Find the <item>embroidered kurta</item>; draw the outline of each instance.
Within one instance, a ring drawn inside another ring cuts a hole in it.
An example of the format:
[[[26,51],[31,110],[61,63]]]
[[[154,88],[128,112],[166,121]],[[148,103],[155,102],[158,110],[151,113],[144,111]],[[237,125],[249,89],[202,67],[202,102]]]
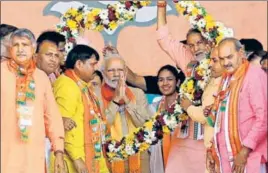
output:
[[[194,122],[190,119],[190,126],[189,137],[185,139],[178,138],[176,133],[174,133],[173,141],[171,145],[171,150],[170,150],[166,169],[166,173],[181,173],[186,172],[188,173],[205,172],[205,148],[202,140],[193,140]],[[167,25],[166,25],[159,28],[157,32],[157,40],[160,46],[170,57],[176,64],[176,66],[182,70],[184,74],[187,74],[187,66],[191,61],[195,60],[193,55],[189,49],[178,40],[174,39],[169,33]]]
[[[38,69],[34,70],[33,76],[35,83],[35,90],[34,111],[32,119],[32,126],[30,127],[29,142],[21,142],[18,124],[18,118],[16,115],[16,102],[15,104],[16,97],[15,93],[16,89],[16,77],[14,73],[10,72],[7,66],[7,61],[1,63],[1,173],[45,173],[45,135],[47,134],[51,141],[54,150],[59,150],[63,151],[64,138],[64,132],[62,120],[56,103],[53,94],[49,80],[45,73]]]
[[[260,172],[261,168],[261,164],[267,163],[267,76],[265,72],[263,72],[261,68],[249,65],[249,67],[240,90],[238,102],[239,131],[241,139],[242,145],[252,149],[253,150],[250,154],[247,161],[246,170],[247,173],[256,173]],[[220,155],[223,173],[227,172],[231,172],[231,168],[228,157],[225,134],[226,127],[225,126],[225,114],[222,114],[220,131],[217,135],[217,140],[219,152]]]
[[[62,116],[71,119],[76,123],[76,127],[70,130],[65,132],[64,149],[68,152],[64,154],[64,159],[66,162],[68,169],[70,173],[76,173],[76,169],[74,167],[72,160],[76,160],[80,158],[85,161],[84,132],[84,107],[82,98],[82,94],[77,84],[70,78],[62,74],[53,84],[55,98]],[[100,173],[108,173],[105,160],[102,156],[100,163]],[[53,173],[54,169],[52,164],[54,161],[54,156],[52,153],[51,158],[51,164],[50,172]]]

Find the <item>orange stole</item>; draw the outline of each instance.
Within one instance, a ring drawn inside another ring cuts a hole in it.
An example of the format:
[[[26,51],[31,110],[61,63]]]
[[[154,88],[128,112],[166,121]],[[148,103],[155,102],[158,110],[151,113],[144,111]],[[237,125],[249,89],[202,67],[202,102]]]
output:
[[[238,104],[239,92],[242,86],[246,72],[247,72],[249,66],[249,62],[246,60],[244,60],[243,63],[239,69],[238,67],[238,69],[233,76],[235,80],[230,84],[230,90],[231,92],[229,102],[229,107],[228,111],[229,117],[230,115],[229,122],[230,126],[228,130],[229,132],[229,136],[233,153],[234,156],[236,156],[240,151],[242,147],[241,141],[240,140],[238,124]]]
[[[141,166],[140,159],[140,155],[139,153],[129,157],[128,160],[129,169],[129,173],[141,173]],[[102,96],[104,108],[105,109],[107,108],[109,104],[112,100],[114,96],[114,90],[106,84],[104,84],[101,89]],[[112,173],[125,173],[125,161],[117,161],[111,163],[112,171]],[[128,87],[127,89],[126,87],[126,95],[130,101],[135,101],[135,96]],[[114,126],[118,123],[113,123],[115,124],[111,125],[111,135],[112,139],[115,139],[117,137],[113,133],[114,130],[112,130],[113,128],[116,129]],[[124,104],[123,101],[120,100],[120,104]],[[128,116],[130,118],[127,112],[126,110],[126,116]],[[124,136],[120,135],[120,139]],[[130,128],[129,131],[130,133]]]
[[[164,168],[165,170],[167,163],[169,154],[171,146],[172,138],[171,139],[171,134],[165,134],[163,135],[162,146],[163,154]],[[164,106],[165,108],[163,101],[161,101],[158,107],[158,111],[157,112],[159,113],[164,110]],[[176,128],[175,133],[177,130]]]
[[[101,110],[98,104],[96,103],[98,102],[96,96],[94,96],[93,92],[92,94],[89,88],[82,88],[82,87],[78,85],[81,90],[82,94],[82,98],[84,107],[84,132],[85,157],[85,161],[87,168],[90,173],[99,173],[100,171],[99,163],[97,159],[95,159],[96,153],[94,147],[95,143],[100,143],[101,145],[101,127],[95,132],[93,132],[93,131],[90,124],[91,120],[95,119],[99,119],[100,123],[105,123],[106,121],[105,116],[102,115]],[[77,83],[78,83],[80,79],[78,78],[72,70],[65,70],[65,75],[69,77]],[[94,112],[98,115],[92,115],[89,110],[94,110]],[[84,92],[83,89],[87,89],[88,92]],[[100,117],[97,116],[100,115]]]
[[[233,156],[236,156],[240,151],[242,147],[241,141],[240,140],[238,124],[238,103],[239,93],[243,83],[245,75],[247,71],[249,66],[249,62],[245,59],[243,59],[243,64],[237,69],[233,75],[233,79],[226,90],[220,92],[215,101],[214,107],[215,105],[217,111],[222,100],[224,95],[230,91],[229,102],[228,107],[229,105],[228,114],[230,118],[228,119],[229,123],[228,132],[229,130],[229,137],[232,150],[233,154]],[[222,78],[221,87],[223,86],[224,80],[228,76],[230,76],[230,74],[225,73]],[[216,155],[216,162],[219,167],[219,159]],[[216,153],[214,146],[212,149],[213,153]]]
[[[164,166],[164,170],[166,167],[167,163],[170,150],[171,146],[171,134],[164,134],[163,137],[163,147],[162,145],[163,149],[163,154]]]

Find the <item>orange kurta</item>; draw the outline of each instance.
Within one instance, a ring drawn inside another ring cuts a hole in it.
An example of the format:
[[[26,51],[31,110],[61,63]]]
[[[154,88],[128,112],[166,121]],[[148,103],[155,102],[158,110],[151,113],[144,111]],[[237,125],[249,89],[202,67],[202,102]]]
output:
[[[63,141],[64,132],[62,120],[54,98],[49,80],[45,73],[38,69],[32,74],[35,81],[35,90],[34,111],[32,119],[32,126],[30,127],[29,140],[28,142],[21,141],[16,112],[16,78],[15,74],[8,70],[7,62],[2,62],[1,65],[1,173],[45,173],[45,130],[50,139],[54,150],[63,150],[64,140]]]

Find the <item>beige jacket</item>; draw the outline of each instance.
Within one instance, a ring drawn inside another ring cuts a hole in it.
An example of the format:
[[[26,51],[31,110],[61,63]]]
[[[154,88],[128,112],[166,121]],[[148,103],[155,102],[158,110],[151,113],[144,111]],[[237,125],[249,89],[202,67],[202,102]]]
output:
[[[152,110],[151,110],[147,101],[147,99],[144,93],[141,89],[129,87],[130,91],[131,90],[135,96],[135,102],[131,102],[125,106],[126,112],[127,110],[132,119],[133,123],[136,127],[142,127],[146,120],[150,119],[154,114]],[[118,105],[111,101],[107,109],[103,111],[107,117],[107,121],[110,125],[114,123],[116,113],[121,109]],[[150,173],[150,160],[149,155],[147,152],[143,152],[142,154],[141,152],[141,169],[142,173]],[[124,114],[120,114],[121,116],[122,123],[123,135],[127,135],[128,133],[128,127],[126,118]],[[96,90],[95,92],[98,97],[100,101],[101,106],[103,109],[103,104],[100,90]],[[128,172],[128,164],[126,161],[125,166],[126,172]]]
[[[203,94],[202,97],[202,105],[200,106],[190,106],[187,110],[188,115],[190,116],[192,120],[203,124],[204,126],[204,144],[206,148],[207,148],[211,147],[212,143],[211,142],[212,138],[213,140],[214,128],[210,126],[209,125],[206,120],[206,118],[203,113],[203,111],[205,107],[213,104],[215,99],[213,95],[217,94],[220,85],[221,79],[221,77],[217,77],[219,78],[212,78],[209,83],[205,89]]]

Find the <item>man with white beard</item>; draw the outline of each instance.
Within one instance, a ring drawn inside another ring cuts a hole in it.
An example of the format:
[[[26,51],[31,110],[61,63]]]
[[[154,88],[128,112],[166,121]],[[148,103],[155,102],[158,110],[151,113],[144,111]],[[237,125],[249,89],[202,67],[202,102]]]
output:
[[[112,139],[121,140],[122,137],[132,132],[136,128],[143,125],[145,121],[150,118],[153,114],[150,110],[145,95],[141,89],[134,88],[126,86],[126,81],[127,69],[124,60],[117,54],[107,53],[108,50],[106,50],[102,71],[104,79],[104,84],[101,89],[101,93],[102,97],[104,112],[106,115],[108,123],[111,128],[111,135]],[[147,151],[131,156],[125,161],[119,161],[113,162],[111,166],[113,173],[130,173],[134,172],[141,173],[150,173],[149,162],[149,156]]]

